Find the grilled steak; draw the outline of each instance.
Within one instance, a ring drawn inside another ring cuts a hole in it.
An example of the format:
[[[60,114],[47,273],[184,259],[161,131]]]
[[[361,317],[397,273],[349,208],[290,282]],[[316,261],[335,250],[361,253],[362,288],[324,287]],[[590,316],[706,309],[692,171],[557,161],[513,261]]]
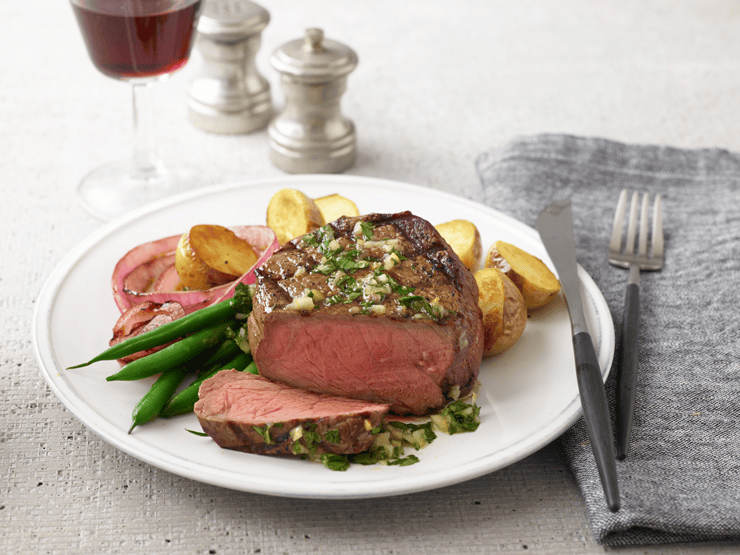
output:
[[[407,212],[395,214],[373,214],[355,218],[343,217],[315,231],[286,243],[256,272],[257,282],[253,310],[249,322],[249,343],[261,375],[302,389],[392,405],[392,413],[423,415],[443,406],[452,397],[469,393],[477,378],[482,355],[482,316],[477,303],[478,291],[474,278],[431,224]]]
[[[194,409],[204,431],[209,434],[220,447],[260,454],[291,454],[314,456],[325,453],[352,454],[367,450],[373,443],[372,429],[380,426],[389,406],[327,395],[313,393],[272,382],[262,377],[234,370],[226,370],[203,382],[199,390],[199,399]]]

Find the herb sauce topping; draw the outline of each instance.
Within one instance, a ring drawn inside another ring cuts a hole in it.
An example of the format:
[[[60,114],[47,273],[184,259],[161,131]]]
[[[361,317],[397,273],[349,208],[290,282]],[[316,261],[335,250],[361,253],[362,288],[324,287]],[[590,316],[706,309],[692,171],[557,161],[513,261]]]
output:
[[[317,300],[316,292],[309,289],[290,291],[293,301],[284,308],[289,310],[308,311],[318,309],[320,305],[327,307],[338,305],[354,305],[348,309],[350,314],[382,314],[400,318],[429,319],[440,323],[447,315],[455,315],[439,299],[400,282],[396,271],[401,264],[407,261],[407,270],[431,276],[433,270],[421,260],[410,261],[404,254],[404,240],[398,237],[387,237],[383,230],[379,234],[372,222],[362,221],[357,223],[349,236],[337,238],[332,227],[328,224],[306,235],[296,244],[298,248],[315,255],[315,264],[297,269],[292,277],[310,280],[312,275],[324,276],[331,293]]]

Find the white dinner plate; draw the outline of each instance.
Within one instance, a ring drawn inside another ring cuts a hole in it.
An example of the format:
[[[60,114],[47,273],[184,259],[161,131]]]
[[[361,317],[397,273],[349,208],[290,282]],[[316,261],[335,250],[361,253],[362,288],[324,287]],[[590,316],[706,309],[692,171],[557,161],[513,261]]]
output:
[[[563,434],[581,415],[568,313],[561,295],[531,316],[519,342],[504,354],[482,361],[479,380],[480,426],[476,432],[449,436],[440,433],[433,444],[415,453],[421,462],[410,466],[354,465],[345,472],[331,471],[319,463],[255,455],[221,449],[210,439],[187,432],[201,429],[193,414],[139,426],[129,436],[132,409],[155,378],[132,382],[107,382],[104,378],[119,369],[116,362],[98,363],[84,369],[64,369],[89,359],[106,347],[118,314],[112,298],[110,283],[112,271],[119,258],[135,245],[184,232],[196,224],[244,225],[265,223],[266,208],[272,195],[281,188],[297,188],[313,198],[337,192],[355,201],[361,213],[411,211],[435,224],[461,218],[474,222],[481,233],[484,251],[497,239],[513,243],[552,265],[535,230],[493,209],[437,190],[390,181],[350,176],[301,175],[207,188],[159,202],[105,225],[70,252],[51,274],[40,294],[34,317],[34,338],[37,358],[48,385],[70,412],[99,437],[139,460],[184,477],[236,490],[286,497],[341,499],[378,497],[422,491],[462,482],[502,468],[524,458]],[[586,315],[604,378],[610,369],[614,350],[614,328],[606,302],[591,277],[579,266]]]

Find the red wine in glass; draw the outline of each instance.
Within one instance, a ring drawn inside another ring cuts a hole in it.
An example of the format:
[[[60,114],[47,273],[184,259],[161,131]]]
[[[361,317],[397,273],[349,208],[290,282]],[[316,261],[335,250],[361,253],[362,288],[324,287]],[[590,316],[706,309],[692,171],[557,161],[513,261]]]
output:
[[[164,163],[155,152],[153,125],[154,112],[151,91],[152,84],[187,64],[195,37],[198,19],[203,0],[70,0],[76,18],[90,57],[95,67],[107,77],[130,82],[133,93],[134,123],[134,148],[132,157],[106,164],[94,170],[83,179],[78,188],[78,197],[87,211],[103,220],[108,220],[160,198],[204,185],[201,169],[185,161]]]
[[[92,61],[99,71],[113,78],[136,78],[156,76],[173,72],[185,64],[189,58],[194,31],[193,25],[201,5],[201,0],[136,1],[122,2],[118,0],[80,0],[72,6]]]

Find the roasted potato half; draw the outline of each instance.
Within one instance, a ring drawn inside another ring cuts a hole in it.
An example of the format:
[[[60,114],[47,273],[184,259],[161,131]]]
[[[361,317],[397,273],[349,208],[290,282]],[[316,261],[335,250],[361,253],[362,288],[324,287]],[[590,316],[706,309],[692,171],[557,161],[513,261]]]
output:
[[[486,255],[484,266],[488,268],[497,268],[506,274],[521,292],[528,310],[536,309],[548,303],[561,290],[559,281],[546,265],[538,258],[509,243],[497,240],[491,247]]]
[[[483,268],[474,274],[479,290],[479,298],[478,303],[483,315],[484,337],[484,357],[499,354],[514,345],[520,338],[525,328],[527,320],[527,311],[522,294],[513,282],[499,268]]]
[[[315,201],[296,189],[282,189],[273,195],[268,205],[266,223],[276,233],[279,243],[283,244],[294,238],[316,229],[325,223],[320,210]]]
[[[481,236],[476,226],[470,221],[458,219],[434,226],[469,270],[474,271],[477,269],[482,252]]]
[[[181,282],[184,287],[201,290],[232,281],[248,271],[256,262],[258,257],[251,245],[238,237],[230,229],[216,225],[198,225],[193,227],[180,238],[176,251],[175,266]]]
[[[330,195],[314,199],[314,201],[318,207],[325,223],[333,221],[342,216],[348,216],[352,217],[360,215],[358,208],[354,202],[338,194]]]

